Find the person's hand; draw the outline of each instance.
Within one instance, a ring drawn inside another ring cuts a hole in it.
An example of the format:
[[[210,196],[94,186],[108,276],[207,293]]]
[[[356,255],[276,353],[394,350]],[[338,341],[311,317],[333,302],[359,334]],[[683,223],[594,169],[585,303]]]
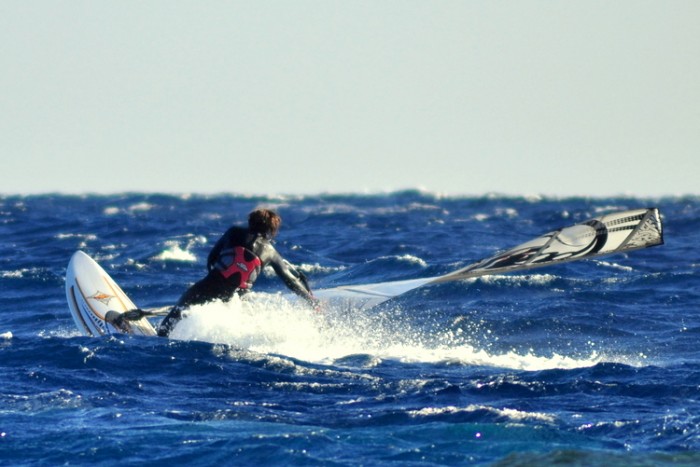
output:
[[[314,297],[313,297],[309,299],[309,303],[312,309],[317,313],[323,313],[323,311],[320,300]]]

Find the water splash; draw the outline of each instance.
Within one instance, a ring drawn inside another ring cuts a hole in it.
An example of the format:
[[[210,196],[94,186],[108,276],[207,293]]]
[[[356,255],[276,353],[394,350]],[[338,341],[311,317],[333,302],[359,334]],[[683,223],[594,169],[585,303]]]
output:
[[[365,355],[373,358],[358,360],[377,364],[385,359],[423,363],[442,363],[498,367],[532,371],[557,368],[567,369],[592,366],[600,362],[600,356],[596,352],[582,358],[559,355],[539,356],[533,350],[523,355],[513,351],[499,354],[476,348],[468,343],[468,336],[456,336],[448,332],[429,335],[405,321],[397,318],[395,313],[370,311],[327,310],[323,315],[309,309],[302,303],[289,301],[281,295],[258,294],[252,293],[242,299],[235,297],[227,303],[217,302],[195,307],[186,312],[185,317],[172,332],[171,338],[181,340],[195,340],[228,345],[261,353],[283,355],[311,362],[322,363],[357,362],[349,356]]]

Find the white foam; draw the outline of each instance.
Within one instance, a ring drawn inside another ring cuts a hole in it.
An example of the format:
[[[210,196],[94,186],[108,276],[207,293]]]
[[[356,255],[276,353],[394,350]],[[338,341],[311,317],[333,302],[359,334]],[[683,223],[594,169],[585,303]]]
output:
[[[510,219],[519,217],[519,213],[516,209],[512,208],[499,208],[495,210],[494,215],[490,215],[485,213],[477,213],[469,218],[478,222],[483,222],[491,219],[494,217],[500,218],[504,217]]]
[[[474,279],[469,279],[475,281],[479,281],[490,284],[505,283],[514,286],[519,286],[524,284],[535,285],[545,285],[550,284],[557,279],[557,275],[547,274],[530,274],[526,275],[496,275],[484,276]]]
[[[43,330],[39,331],[38,336],[44,338],[51,338],[55,337],[62,338],[68,338],[80,336],[82,335],[74,325],[69,327],[62,327],[58,329],[52,330]]]
[[[197,258],[194,254],[189,251],[182,249],[179,244],[174,244],[154,257],[153,260],[164,261],[171,261],[192,262],[196,262]]]
[[[85,249],[87,246],[87,242],[96,240],[97,236],[93,234],[87,234],[65,233],[58,233],[54,238],[61,240],[77,238],[82,240],[77,247],[79,249]]]
[[[289,303],[279,295],[259,294],[252,293],[243,300],[235,296],[227,303],[217,302],[193,307],[185,313],[185,318],[179,323],[171,334],[171,338],[185,340],[198,340],[214,343],[227,344],[261,353],[272,353],[314,360],[319,356],[308,353],[318,349],[319,343],[308,342],[320,338],[318,317],[312,317],[313,311],[302,305]]]
[[[103,214],[106,215],[111,216],[119,214],[121,210],[119,208],[115,207],[107,207],[103,210]]]
[[[23,268],[23,269],[11,271],[4,271],[0,272],[0,278],[4,278],[8,279],[15,278],[22,278],[26,272],[29,272],[29,269]]]
[[[422,259],[416,256],[407,254],[400,256],[383,256],[378,258],[378,260],[382,260],[393,259],[411,264],[416,264],[425,268],[429,265]],[[377,260],[372,260],[375,261]]]
[[[515,218],[519,216],[519,214],[517,210],[513,208],[498,208],[495,212],[498,217],[505,217],[510,219]]]
[[[324,274],[329,274],[346,270],[348,267],[344,265],[336,266],[324,266],[317,263],[312,264],[306,263],[294,264],[295,268],[304,273],[309,275]],[[267,265],[263,270],[264,277],[271,278],[279,278],[271,265]]]
[[[595,214],[604,214],[615,211],[622,211],[630,208],[624,207],[626,206],[614,205],[608,205],[604,206],[599,206],[594,208],[593,210]]]
[[[409,415],[415,418],[428,417],[439,415],[448,414],[473,413],[479,411],[486,411],[515,422],[519,422],[527,420],[541,421],[547,423],[554,423],[556,419],[554,415],[537,412],[527,412],[514,409],[505,408],[501,409],[482,405],[472,404],[466,407],[446,406],[448,407],[428,407],[417,410],[409,411]]]
[[[96,235],[92,234],[86,234],[66,233],[59,233],[53,237],[60,240],[64,239],[77,238],[83,238],[86,240],[93,240],[97,239]]]
[[[154,205],[151,204],[146,202],[142,202],[131,205],[128,209],[128,211],[133,212],[143,212],[148,211],[154,208]]]
[[[426,335],[394,317],[370,312],[328,310],[325,315],[310,310],[303,303],[287,301],[282,295],[259,294],[251,293],[242,300],[236,296],[228,303],[217,302],[191,308],[170,335],[172,339],[195,340],[227,345],[263,354],[281,355],[311,362],[352,365],[357,359],[347,357],[358,355],[371,357],[358,359],[364,367],[367,361],[380,362],[387,359],[409,362],[443,363],[500,367],[532,371],[557,368],[567,369],[593,366],[601,360],[595,352],[581,359],[562,355],[538,356],[533,349],[526,354],[519,354],[514,351],[498,354],[475,348],[465,343],[463,337],[457,337],[446,332],[444,336]]]
[[[103,209],[103,214],[108,216],[112,216],[126,212],[130,213],[141,212],[146,212],[151,210],[156,206],[152,204],[145,202],[139,202],[132,205],[125,209],[113,206],[108,206]]]
[[[318,263],[310,264],[305,263],[295,266],[300,270],[305,273],[316,274],[321,273],[323,274],[328,273],[332,273],[342,271],[347,269],[347,266],[342,265],[338,266],[323,266]],[[265,268],[268,269],[276,276],[276,274],[272,268]]]
[[[187,245],[183,248],[179,240],[171,240],[164,242],[167,248],[153,258],[154,260],[163,261],[196,262],[197,260],[196,255],[190,251],[194,247],[200,244],[207,244],[207,237],[190,235],[186,240]]]
[[[595,264],[599,265],[600,266],[621,270],[626,272],[630,272],[634,270],[632,267],[628,266],[621,265],[616,263],[598,260],[594,260]]]
[[[42,273],[42,269],[35,267],[30,268],[23,268],[16,270],[0,271],[0,278],[5,279],[18,279],[34,275],[38,275]]]

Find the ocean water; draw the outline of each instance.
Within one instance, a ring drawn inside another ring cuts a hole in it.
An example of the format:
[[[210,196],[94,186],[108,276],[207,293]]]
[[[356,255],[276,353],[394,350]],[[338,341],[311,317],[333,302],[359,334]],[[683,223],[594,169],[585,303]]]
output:
[[[397,193],[272,197],[129,194],[102,196],[0,196],[0,461],[4,465],[128,465],[157,464],[226,465],[700,465],[700,249],[700,197],[649,199],[626,198],[450,197],[408,190]],[[93,256],[140,307],[159,307],[174,303],[187,286],[202,277],[209,248],[231,223],[244,223],[248,212],[259,205],[277,209],[285,220],[277,242],[280,253],[307,273],[314,289],[440,275],[547,232],[611,211],[656,206],[663,212],[666,245],[645,250],[512,274],[424,287],[370,310],[327,309],[320,316],[285,298],[283,284],[266,270],[250,298],[194,308],[169,339],[124,336],[82,337],[68,312],[64,291],[65,267],[78,248]]]

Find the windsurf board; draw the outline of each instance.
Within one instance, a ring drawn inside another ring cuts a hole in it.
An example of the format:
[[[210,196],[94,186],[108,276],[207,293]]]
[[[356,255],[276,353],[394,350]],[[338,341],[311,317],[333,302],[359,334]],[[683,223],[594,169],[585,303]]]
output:
[[[74,321],[81,333],[87,336],[98,336],[108,334],[126,332],[130,334],[152,336],[156,335],[155,330],[148,320],[144,318],[136,321],[128,321],[126,329],[121,329],[105,319],[108,312],[121,313],[136,309],[136,306],[102,267],[88,255],[81,251],[77,251],[73,255],[67,268],[65,289],[70,311]]]

